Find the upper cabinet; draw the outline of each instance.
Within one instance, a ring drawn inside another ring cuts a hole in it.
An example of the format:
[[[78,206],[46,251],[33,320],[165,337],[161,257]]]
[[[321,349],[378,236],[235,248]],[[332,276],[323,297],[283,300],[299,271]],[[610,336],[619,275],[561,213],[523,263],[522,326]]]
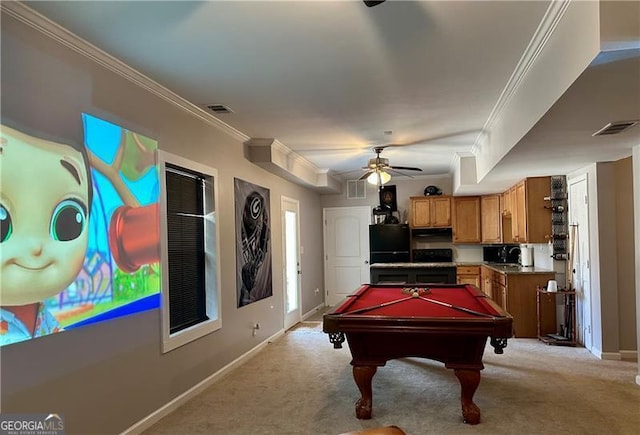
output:
[[[480,196],[466,196],[464,197],[454,197],[452,211],[453,243],[481,243],[481,239]]]
[[[422,197],[410,197],[410,206],[409,223],[412,228],[424,228],[447,227],[451,227],[452,223],[451,212],[451,196],[424,196]]]
[[[502,243],[502,234],[501,230],[502,226],[501,201],[501,196],[497,194],[493,195],[485,195],[480,198],[481,224],[481,229],[482,243]]]
[[[505,201],[503,220],[505,233],[503,241],[517,243],[546,243],[551,233],[551,215],[546,198],[550,197],[550,177],[531,177],[521,181],[503,194]],[[510,227],[510,234],[507,234],[507,227]]]

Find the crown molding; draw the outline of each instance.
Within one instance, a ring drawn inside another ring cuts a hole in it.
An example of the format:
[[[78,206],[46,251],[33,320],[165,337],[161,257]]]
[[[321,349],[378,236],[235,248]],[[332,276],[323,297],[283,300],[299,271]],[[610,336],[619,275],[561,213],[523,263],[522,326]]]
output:
[[[547,10],[537,29],[520,59],[506,85],[499,97],[496,103],[483,127],[482,132],[490,132],[496,121],[500,118],[505,107],[516,92],[532,66],[538,58],[570,4],[572,0],[553,0]],[[481,141],[484,135],[479,134],[472,147],[472,153],[476,156],[481,150],[483,145]]]
[[[0,2],[0,10],[10,16],[25,24],[98,64],[156,95],[201,120],[219,129],[242,142],[247,141],[250,137],[225,123],[203,109],[185,99],[116,58],[40,14],[20,1]]]
[[[322,193],[336,193],[340,192],[342,183],[330,174],[329,171],[320,169],[316,166],[277,140],[272,138],[253,138],[245,142],[248,149],[248,159],[253,163],[264,168],[270,172],[295,183],[313,188]]]

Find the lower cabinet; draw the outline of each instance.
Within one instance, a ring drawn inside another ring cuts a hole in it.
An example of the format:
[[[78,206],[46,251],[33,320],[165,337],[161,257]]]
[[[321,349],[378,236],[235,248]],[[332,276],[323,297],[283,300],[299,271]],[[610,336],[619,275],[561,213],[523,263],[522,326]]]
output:
[[[471,284],[481,289],[481,281],[480,266],[458,266],[456,275],[457,283],[460,284]]]
[[[538,337],[537,326],[537,288],[545,286],[549,279],[555,279],[555,273],[506,273],[497,271],[482,265],[481,272],[482,290],[499,305],[513,316],[514,336],[518,338],[534,338]]]

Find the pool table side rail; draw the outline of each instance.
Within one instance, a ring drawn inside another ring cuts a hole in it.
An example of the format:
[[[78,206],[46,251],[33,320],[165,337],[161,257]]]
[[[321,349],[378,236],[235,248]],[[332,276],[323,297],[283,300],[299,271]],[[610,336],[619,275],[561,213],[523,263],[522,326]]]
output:
[[[359,298],[371,287],[382,288],[396,288],[403,287],[396,284],[363,284],[337,305],[331,312],[324,315],[323,323],[328,322],[332,324],[340,321],[336,317],[343,317],[347,316],[351,319],[357,319],[362,318],[364,322],[376,319],[382,323],[387,317],[383,315],[378,316],[364,314],[360,316],[356,314],[350,314],[346,312],[349,308]],[[490,323],[496,323],[513,324],[513,317],[485,293],[477,287],[469,284],[437,284],[437,288],[466,288],[470,295],[483,304],[488,306],[489,312],[493,311],[495,315],[484,319]],[[443,317],[438,319],[428,319],[429,322],[443,321],[447,323],[452,322],[464,321],[456,317]],[[417,316],[408,316],[406,317],[391,317],[398,322],[404,322],[408,321],[415,322]],[[423,283],[425,284],[415,284],[410,287],[423,287],[434,286],[434,284]],[[479,322],[479,318],[473,318],[468,321]],[[511,329],[508,334],[512,333]]]
[[[369,332],[392,333],[403,332],[421,334],[439,333],[451,335],[485,335],[502,338],[511,338],[513,334],[513,318],[509,315],[503,317],[485,318],[453,318],[449,317],[437,318],[394,317],[354,315],[347,317],[340,315],[325,314],[323,318],[323,332],[328,333],[341,332],[345,333],[358,332]]]

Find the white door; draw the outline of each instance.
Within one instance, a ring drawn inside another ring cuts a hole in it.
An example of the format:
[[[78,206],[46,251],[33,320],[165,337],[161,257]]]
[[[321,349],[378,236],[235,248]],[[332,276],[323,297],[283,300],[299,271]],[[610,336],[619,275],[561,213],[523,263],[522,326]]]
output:
[[[568,271],[572,276],[573,286],[576,292],[576,329],[578,342],[588,349],[592,349],[592,317],[590,277],[589,232],[589,215],[587,174],[568,180],[568,210],[570,235],[574,235],[573,271]]]
[[[284,295],[285,299],[284,304],[285,311],[284,320],[284,329],[287,329],[301,321],[301,311],[300,307],[301,293],[300,243],[299,230],[299,201],[292,199],[283,196],[281,200],[282,210],[282,214],[284,269]]]
[[[325,281],[326,297],[326,305],[334,306],[364,283],[368,283],[370,279],[369,274],[369,228],[371,212],[371,208],[367,206],[360,207],[345,207],[327,208],[323,209],[324,225]]]

